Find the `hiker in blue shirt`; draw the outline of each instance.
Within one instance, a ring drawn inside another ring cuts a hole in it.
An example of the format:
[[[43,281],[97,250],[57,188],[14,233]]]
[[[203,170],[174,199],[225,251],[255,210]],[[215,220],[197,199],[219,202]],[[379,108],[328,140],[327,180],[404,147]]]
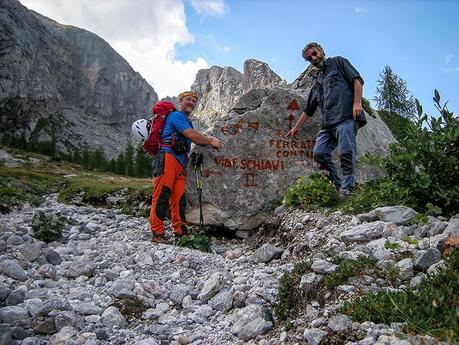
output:
[[[191,142],[205,146],[209,145],[217,149],[222,147],[221,140],[212,136],[202,134],[195,130],[189,118],[197,103],[198,95],[190,90],[179,94],[179,111],[171,112],[165,120],[161,137],[161,146],[153,162],[154,188],[150,218],[150,224],[153,242],[166,242],[164,222],[168,207],[170,207],[173,232],[176,238],[189,234],[186,226],[185,211],[186,167],[191,146]]]
[[[322,114],[321,129],[317,136],[314,151],[314,160],[320,164],[328,173],[328,177],[332,181],[342,197],[347,197],[354,189],[356,161],[356,135],[359,128],[365,125],[366,121],[362,106],[363,80],[359,73],[348,60],[340,56],[330,58],[326,58],[322,47],[317,42],[311,42],[306,45],[302,52],[303,58],[319,69],[315,83],[310,92],[306,106],[294,127],[288,132],[286,136],[294,136],[305,122],[320,108]],[[343,178],[339,177],[336,167],[332,159],[332,151],[337,147]]]

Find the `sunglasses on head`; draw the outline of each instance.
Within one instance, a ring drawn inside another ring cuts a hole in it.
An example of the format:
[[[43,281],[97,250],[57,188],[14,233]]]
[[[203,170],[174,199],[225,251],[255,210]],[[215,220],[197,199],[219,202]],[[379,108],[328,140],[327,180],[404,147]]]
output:
[[[312,58],[317,56],[318,55],[318,51],[313,51],[310,55],[305,57],[306,60],[310,62],[311,62]]]

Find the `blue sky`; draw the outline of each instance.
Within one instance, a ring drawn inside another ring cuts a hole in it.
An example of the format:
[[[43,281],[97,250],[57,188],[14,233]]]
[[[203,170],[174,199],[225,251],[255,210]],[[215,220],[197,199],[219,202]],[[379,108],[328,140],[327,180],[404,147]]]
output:
[[[378,0],[364,1],[330,0],[324,1],[268,0],[102,0],[95,2],[91,0],[20,0],[24,5],[62,23],[78,26],[94,32],[106,40],[138,71],[150,82],[161,97],[177,94],[192,83],[198,69],[213,66],[231,66],[242,72],[244,60],[253,58],[266,62],[278,74],[290,83],[308,66],[301,56],[302,47],[309,41],[316,41],[322,44],[328,57],[340,55],[349,59],[362,75],[365,81],[364,96],[370,100],[374,97],[379,74],[386,65],[407,82],[408,88],[421,103],[428,114],[436,115],[432,99],[434,88],[438,89],[443,100],[449,100],[449,109],[459,114],[459,26],[456,19],[459,14],[459,1],[453,0]]]
[[[435,112],[432,100],[434,89],[438,88],[443,100],[449,100],[449,109],[459,114],[459,26],[457,22],[459,11],[459,1],[448,0],[352,1],[286,1],[262,0],[244,1],[228,1],[230,7],[225,14],[219,17],[199,16],[187,5],[187,25],[196,38],[193,47],[181,46],[177,49],[177,58],[182,59],[193,59],[197,56],[204,56],[209,65],[230,66],[242,71],[243,62],[248,58],[254,58],[267,62],[274,71],[290,83],[308,66],[301,56],[301,50],[308,41],[320,42],[328,56],[340,55],[349,59],[365,78],[364,96],[370,99],[374,97],[379,76],[385,65],[389,65],[395,73],[405,80],[409,89],[431,115]]]

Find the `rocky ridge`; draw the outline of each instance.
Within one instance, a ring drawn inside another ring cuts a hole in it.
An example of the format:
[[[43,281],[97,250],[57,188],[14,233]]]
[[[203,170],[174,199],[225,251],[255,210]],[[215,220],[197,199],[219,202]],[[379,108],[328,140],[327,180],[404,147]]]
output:
[[[93,33],[71,26],[63,25],[26,8],[16,0],[0,1],[0,110],[2,136],[5,143],[20,139],[38,143],[50,143],[55,146],[57,152],[68,153],[83,146],[93,149],[102,147],[108,157],[114,157],[131,137],[130,129],[132,122],[149,114],[151,105],[159,99],[156,92],[139,74],[135,72],[123,58],[112,49],[108,43]]]
[[[244,74],[231,67],[226,67],[212,66],[211,68],[198,71],[197,75],[191,89],[197,93],[200,97],[198,105],[193,113],[201,124],[203,128],[211,127],[216,121],[225,116],[228,111],[233,107],[240,97],[253,89],[270,89],[278,86],[282,84],[282,79],[274,72],[270,68],[266,63],[253,59],[249,59],[244,62]]]
[[[305,314],[293,321],[291,331],[276,327],[277,319],[273,312],[281,275],[292,269],[294,263],[301,259],[312,260],[311,270],[300,279],[305,288],[312,289],[338,267],[331,261],[334,256],[353,260],[361,256],[375,256],[379,266],[395,265],[400,269],[399,288],[418,285],[426,274],[441,269],[443,262],[441,256],[442,245],[451,234],[459,235],[459,217],[448,220],[431,217],[428,225],[409,225],[417,213],[406,207],[385,207],[357,216],[344,215],[338,212],[329,215],[298,210],[288,211],[281,207],[265,223],[259,233],[244,241],[219,238],[212,239],[212,254],[170,245],[150,243],[147,219],[122,215],[118,211],[59,204],[53,195],[40,206],[0,216],[0,327],[2,331],[2,344],[140,344],[299,344],[303,343],[318,344],[322,340],[337,334],[348,334],[345,344],[395,344],[436,343],[431,337],[408,337],[403,340],[398,337],[400,326],[353,322],[345,315],[337,314],[336,309],[345,300],[368,291],[374,292],[394,288],[387,280],[370,276],[354,277],[331,293],[319,294],[307,305]],[[46,244],[32,237],[30,222],[37,211],[53,214],[58,213],[68,221],[62,240]],[[399,249],[385,248],[386,239],[399,245]],[[408,234],[419,243],[411,245],[402,239]]]

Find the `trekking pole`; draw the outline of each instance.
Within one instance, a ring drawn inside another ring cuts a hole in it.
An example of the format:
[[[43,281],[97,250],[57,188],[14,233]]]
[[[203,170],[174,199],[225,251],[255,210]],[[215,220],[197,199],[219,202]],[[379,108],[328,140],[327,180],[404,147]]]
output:
[[[202,199],[202,172],[203,154],[194,152],[191,155],[191,161],[195,171],[196,179],[196,183],[198,194],[200,217],[199,221],[200,221],[199,231],[201,232],[203,230],[204,218],[203,220]]]

